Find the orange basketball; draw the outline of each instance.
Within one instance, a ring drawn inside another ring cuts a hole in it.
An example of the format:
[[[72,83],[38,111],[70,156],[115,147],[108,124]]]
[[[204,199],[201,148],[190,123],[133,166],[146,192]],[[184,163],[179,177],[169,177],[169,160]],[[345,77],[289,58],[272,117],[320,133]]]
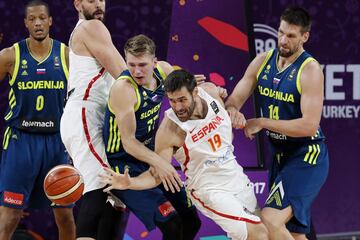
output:
[[[48,199],[56,204],[63,205],[68,205],[73,203],[80,199],[82,195],[84,189],[84,185],[83,178],[79,171],[71,165],[58,165],[50,170],[46,176],[44,180],[43,188]]]

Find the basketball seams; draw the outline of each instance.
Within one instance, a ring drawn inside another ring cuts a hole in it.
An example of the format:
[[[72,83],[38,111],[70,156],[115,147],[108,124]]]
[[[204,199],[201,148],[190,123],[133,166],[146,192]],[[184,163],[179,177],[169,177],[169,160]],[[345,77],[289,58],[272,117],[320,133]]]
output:
[[[56,166],[49,170],[44,180],[43,186],[45,194],[48,199],[56,204],[63,205],[67,205],[76,202],[81,196],[83,192],[84,188],[84,181],[82,176],[76,168],[71,165],[64,164]]]
[[[46,196],[51,200],[56,200],[67,196],[71,194],[79,188],[82,183],[83,185],[83,180],[81,176],[80,177],[77,183],[72,187],[66,191],[60,194],[56,195],[48,195],[45,191]]]
[[[58,182],[59,182],[67,178],[70,178],[74,176],[78,176],[80,179],[81,177],[82,176],[77,173],[70,175],[63,176],[65,177],[57,178],[56,181],[54,181],[47,185],[46,186],[44,181],[44,189],[45,191],[49,190],[52,186]]]

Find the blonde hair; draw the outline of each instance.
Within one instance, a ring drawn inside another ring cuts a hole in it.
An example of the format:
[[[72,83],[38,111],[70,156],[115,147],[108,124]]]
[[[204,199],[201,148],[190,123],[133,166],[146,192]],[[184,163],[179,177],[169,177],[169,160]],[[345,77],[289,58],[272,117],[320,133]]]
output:
[[[127,40],[124,47],[125,54],[129,53],[137,57],[146,54],[146,53],[155,56],[156,47],[154,41],[152,40],[148,37],[142,34],[133,37]]]

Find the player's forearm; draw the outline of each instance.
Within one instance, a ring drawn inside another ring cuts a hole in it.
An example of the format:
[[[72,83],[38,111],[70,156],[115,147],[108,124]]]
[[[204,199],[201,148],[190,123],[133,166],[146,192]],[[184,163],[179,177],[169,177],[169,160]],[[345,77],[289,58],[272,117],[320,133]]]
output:
[[[295,119],[291,120],[276,120],[265,118],[259,118],[260,124],[261,127],[265,129],[283,134],[287,136],[294,137],[303,137],[314,136],[319,126],[319,123],[302,118]]]
[[[229,108],[234,108],[238,111],[241,109],[251,94],[251,92],[247,92],[243,91],[236,92],[234,91],[229,97],[225,103],[225,107],[228,111]]]
[[[132,178],[130,178],[130,182],[129,189],[136,190],[142,190],[149,189],[153,188],[157,186],[161,183],[160,179],[153,175],[152,175],[150,171],[149,170],[136,177]]]
[[[127,140],[123,139],[123,145],[126,152],[136,158],[137,160],[142,161],[152,166],[156,165],[158,161],[161,161],[161,159],[156,153],[152,151],[143,144],[136,139],[135,138],[133,139]]]
[[[239,111],[242,107],[244,104],[246,100],[246,99],[237,98],[232,95],[227,99],[227,101],[225,103],[225,107],[228,111],[230,108],[234,108],[237,111]]]

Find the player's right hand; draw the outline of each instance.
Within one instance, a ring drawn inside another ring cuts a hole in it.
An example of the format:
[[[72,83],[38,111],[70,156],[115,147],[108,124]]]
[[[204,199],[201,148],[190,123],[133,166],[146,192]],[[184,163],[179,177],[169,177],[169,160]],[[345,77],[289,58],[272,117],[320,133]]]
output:
[[[246,120],[244,115],[235,108],[230,106],[230,107],[227,108],[227,111],[230,117],[232,125],[233,128],[238,129],[242,129],[244,128],[246,124]]]
[[[181,180],[179,175],[176,170],[171,164],[171,163],[164,161],[158,161],[158,163],[154,166],[156,176],[160,179],[166,191],[170,191],[169,190],[173,193],[176,191],[180,192],[179,191],[183,184]]]
[[[102,168],[106,171],[104,172],[106,173],[100,174],[100,182],[105,184],[109,186],[102,191],[105,192],[109,192],[113,189],[124,190],[129,189],[131,184],[131,179],[129,175],[129,169],[125,168],[124,174],[121,174],[114,171],[110,168]]]

